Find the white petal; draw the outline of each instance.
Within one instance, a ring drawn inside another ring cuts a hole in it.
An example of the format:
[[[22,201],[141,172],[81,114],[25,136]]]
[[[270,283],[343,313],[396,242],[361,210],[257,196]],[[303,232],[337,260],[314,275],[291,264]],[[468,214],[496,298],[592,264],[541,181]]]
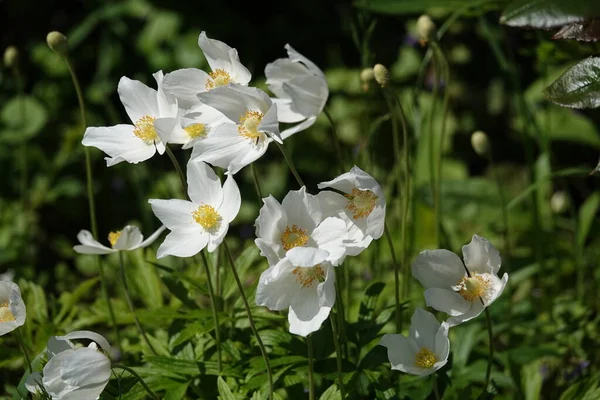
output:
[[[288,321],[290,325],[290,333],[302,336],[306,336],[311,333],[317,331],[330,314],[331,308],[329,307],[319,307],[317,303],[312,303],[311,301],[310,305],[307,303],[297,303],[290,306],[288,314]]]
[[[365,234],[370,236],[377,240],[383,235],[385,227],[385,220],[386,208],[385,204],[382,206],[376,206],[367,218],[367,227],[365,231]]]
[[[322,78],[314,76],[298,76],[289,81],[283,83],[282,88],[291,100],[291,109],[307,117],[319,115],[323,109],[327,101],[329,92],[326,81]]]
[[[465,264],[471,273],[477,272],[484,273],[492,271],[496,275],[501,265],[501,259],[498,250],[487,240],[477,235],[473,235],[471,242],[467,245],[463,246],[462,251]]]
[[[136,80],[132,80],[126,77],[122,77],[119,82],[118,87],[118,93],[127,113],[134,125],[139,119],[145,116],[156,117],[160,117],[157,100],[157,91]]]
[[[296,281],[296,277],[292,272],[295,267],[288,259],[283,259],[262,273],[256,291],[256,304],[265,306],[271,310],[283,310],[289,307],[296,293],[301,290],[301,286]]]
[[[460,315],[468,311],[471,306],[471,302],[467,301],[455,291],[449,289],[437,288],[429,288],[424,291],[424,295],[427,305],[439,311],[445,312],[452,316]]]
[[[199,69],[191,68],[187,68],[174,71],[165,75],[163,82],[164,89],[175,96],[178,100],[179,106],[185,109],[188,109],[198,104],[197,93],[206,92],[206,83],[210,76],[206,72]]]
[[[121,232],[121,234],[115,244],[113,249],[120,250],[130,250],[139,247],[143,240],[143,236],[140,231],[138,227],[134,226],[126,226]]]
[[[117,156],[113,157],[105,157],[106,162],[108,167],[115,165],[124,161],[135,164],[146,160],[150,158],[155,154],[157,149],[160,155],[164,152],[164,145],[160,142],[155,145],[147,145],[134,148]]]
[[[209,39],[204,31],[202,31],[198,40],[198,45],[203,52],[208,63],[212,70],[222,69],[228,72],[231,70],[231,64],[229,50],[232,48],[225,43],[215,39]]]
[[[232,175],[228,175],[226,180],[223,186],[223,202],[220,207],[219,211],[223,217],[225,219],[229,222],[233,221],[239,212],[241,205],[241,195],[238,187]]]
[[[328,258],[329,254],[328,252],[317,248],[305,247],[295,247],[286,252],[286,258],[289,259],[292,264],[296,266],[309,267],[314,266],[323,262]]]
[[[197,208],[192,202],[176,199],[167,200],[151,199],[147,201],[151,204],[152,210],[157,217],[165,226],[171,230],[178,228],[187,228],[193,226],[192,224],[196,224],[192,214]]]
[[[439,250],[427,250],[420,253],[411,266],[413,276],[423,285],[425,289],[434,287],[441,288],[450,288],[458,284],[459,282],[466,274],[463,264],[459,257],[455,254],[445,249]]]
[[[277,117],[279,122],[288,123],[294,123],[302,121],[307,117],[291,109],[293,105],[291,99],[287,98],[271,98],[271,100],[277,107]]]
[[[290,80],[297,76],[310,74],[309,70],[303,64],[289,60],[290,59],[281,58],[283,59],[278,59],[273,62],[266,65],[265,69],[266,83],[271,91],[279,98],[286,98],[287,94],[282,89],[282,83]]]
[[[255,239],[255,243],[260,250],[260,255],[266,257],[270,266],[276,265],[285,255],[281,244],[276,244],[272,242],[268,242],[260,238]]]
[[[69,341],[77,339],[88,339],[100,345],[104,351],[109,352],[111,347],[109,343],[105,337],[95,332],[91,331],[81,330],[83,331],[74,331],[67,334],[63,336],[56,336],[55,339]]]
[[[218,87],[206,93],[201,93],[197,96],[202,103],[214,108],[226,116],[228,119],[237,124],[242,116],[249,110],[254,111],[258,111],[264,114],[272,107],[272,102],[265,92],[257,88],[243,86],[235,84]]]
[[[19,287],[16,283],[7,281],[0,281],[0,303],[4,303],[9,302],[8,307],[10,311],[15,319],[10,321],[0,322],[0,336],[4,335],[23,325],[26,317],[26,307],[24,302],[22,299]]]
[[[317,118],[315,115],[314,117],[310,117],[298,124],[281,132],[281,138],[285,140],[286,139],[296,133],[304,130],[308,128],[313,125]]]
[[[51,336],[48,340],[46,348],[47,352],[48,359],[50,359],[57,354],[70,349],[74,348],[73,344],[70,340],[64,339],[59,340],[56,336]]]
[[[450,345],[448,336],[449,326],[447,322],[443,322],[440,326],[436,334],[435,341],[435,352],[438,362],[443,361],[447,361],[449,354],[449,345]]]
[[[321,213],[318,199],[314,196],[306,192],[306,188],[304,186],[297,191],[289,191],[283,199],[282,204],[287,216],[287,222],[288,226],[295,225],[303,229],[307,229],[309,233],[314,230],[321,220]]]
[[[449,325],[451,327],[455,326],[459,324],[470,320],[476,317],[483,312],[484,308],[483,304],[479,300],[475,300],[477,301],[470,302],[470,306],[468,310],[464,313],[459,315],[453,316],[446,321]]]
[[[488,290],[483,300],[484,300],[486,307],[490,305],[501,295],[507,284],[508,279],[508,275],[506,272],[500,280],[497,276],[489,274],[489,280],[492,286]]]
[[[421,308],[417,308],[414,312],[411,318],[410,332],[409,335],[417,344],[420,348],[424,347],[432,351],[435,351],[436,335],[440,327],[440,324],[437,320],[434,315]]]
[[[169,233],[157,251],[157,258],[162,258],[168,255],[180,257],[192,257],[201,251],[207,244],[210,236],[199,225],[186,228],[177,228]]]
[[[386,347],[389,361],[393,370],[399,370],[404,372],[408,372],[408,368],[415,368],[415,356],[420,350],[416,343],[411,339],[399,334],[384,334],[380,341],[379,345]]]
[[[160,140],[163,144],[170,143],[174,131],[179,121],[175,118],[168,117],[170,118],[159,118],[154,121],[154,127],[158,136]]]
[[[240,84],[246,86],[250,82],[251,78],[251,74],[247,68],[240,62],[237,50],[232,48],[228,51],[231,65],[230,74],[232,79],[234,83]]]
[[[329,217],[322,221],[319,225],[312,233],[312,237],[320,249],[327,251],[329,254],[328,261],[337,266],[344,256],[346,249],[344,245],[347,235],[346,224],[342,219],[334,217]]]
[[[327,262],[323,262],[321,265],[322,268],[326,269],[326,274],[325,281],[320,283],[317,287],[317,294],[319,298],[319,303],[321,307],[328,307],[332,308],[334,306],[336,298],[335,283],[335,271],[331,263]]]
[[[81,254],[107,254],[115,252],[116,250],[107,247],[95,240],[90,232],[86,230],[81,230],[77,236],[78,239],[81,245],[77,245],[72,248],[76,251]]]
[[[290,60],[294,62],[299,62],[303,64],[308,68],[311,73],[324,79],[325,79],[325,75],[319,67],[307,58],[298,52],[294,49],[288,44],[285,44],[285,48],[288,54]]]
[[[152,157],[156,150],[154,144],[147,144],[142,140],[135,136],[133,132],[134,127],[131,125],[118,125],[110,127],[90,127],[86,129],[82,143],[82,145],[96,147],[115,159],[115,161],[110,163],[109,166],[117,164],[118,162],[125,161],[132,163],[136,163],[143,161]]]
[[[140,248],[144,248],[152,244],[162,233],[166,228],[167,227],[163,225],[158,229],[150,236],[136,247],[135,249]]]
[[[278,122],[277,115],[277,105],[272,105],[269,109],[264,115],[257,129],[259,132],[263,132],[267,133],[269,137],[281,144],[283,143],[282,139],[280,135]]]
[[[31,393],[41,395],[43,392],[42,387],[43,389],[42,376],[40,372],[32,372],[27,378],[25,382],[25,388]]]
[[[220,180],[211,167],[205,163],[198,159],[190,159],[187,165],[187,174],[188,194],[193,203],[198,205],[205,204],[218,208],[223,200],[223,192]]]
[[[263,205],[259,211],[259,215],[255,222],[256,230],[256,235],[258,238],[262,238],[270,242],[272,242],[280,239],[280,235],[285,229],[287,225],[287,216],[283,207],[271,194],[267,197],[262,199],[263,201]]]

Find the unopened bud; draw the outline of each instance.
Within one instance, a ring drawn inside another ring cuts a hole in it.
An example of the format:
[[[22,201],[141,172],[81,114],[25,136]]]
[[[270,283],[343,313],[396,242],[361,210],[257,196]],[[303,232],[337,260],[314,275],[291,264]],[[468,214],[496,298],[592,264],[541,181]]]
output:
[[[559,214],[565,211],[567,207],[568,203],[568,198],[566,192],[562,191],[557,191],[552,195],[551,200],[551,208],[554,213]]]
[[[421,44],[424,45],[429,41],[436,40],[437,34],[436,26],[435,24],[428,15],[424,14],[419,17],[417,21],[416,28],[419,39]]]
[[[61,33],[57,31],[53,31],[47,34],[47,43],[50,49],[62,56],[66,56],[68,53],[68,41],[66,36]]]
[[[374,72],[373,68],[366,68],[361,71],[360,76],[361,81],[367,83],[371,82],[374,78]]]
[[[389,82],[390,79],[388,70],[384,65],[380,64],[376,64],[373,68],[373,74],[375,79],[379,84],[382,88],[387,86]]]
[[[18,59],[18,52],[17,48],[13,46],[10,46],[5,50],[3,58],[4,65],[8,68],[12,68],[16,66]]]
[[[478,155],[483,156],[489,153],[489,141],[487,136],[485,132],[481,131],[477,131],[472,134],[471,139],[471,143],[474,150]]]

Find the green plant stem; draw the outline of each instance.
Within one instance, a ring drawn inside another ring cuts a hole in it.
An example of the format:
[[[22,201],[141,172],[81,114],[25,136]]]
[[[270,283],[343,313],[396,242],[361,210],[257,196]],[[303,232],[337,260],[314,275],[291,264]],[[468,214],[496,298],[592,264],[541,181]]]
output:
[[[348,357],[348,350],[345,339],[345,303],[343,298],[342,293],[340,282],[344,280],[342,276],[341,268],[337,267],[335,268],[336,282],[335,286],[336,294],[336,306],[339,312],[336,313],[336,319],[337,317],[340,338],[342,342],[341,349],[347,359]]]
[[[270,364],[265,347],[255,325],[250,306],[247,299],[244,289],[239,277],[231,251],[227,244],[226,240],[222,241],[223,246],[227,255],[232,272],[246,311],[251,329],[256,339],[264,360],[269,383],[269,398],[272,400],[274,389],[273,378]]]
[[[313,352],[313,347],[312,343],[311,334],[306,337],[306,343],[308,350],[308,368],[309,390],[309,400],[314,400],[315,392],[315,388],[313,368],[314,357]]]
[[[287,153],[283,145],[275,141],[276,144],[280,150],[286,161],[291,171],[300,187],[304,186],[304,183],[300,177],[291,159]]]
[[[134,320],[138,330],[146,343],[154,355],[158,355],[156,351],[149,340],[136,314],[132,299],[131,299],[129,287],[127,281],[125,269],[123,256],[123,252],[121,250],[119,253],[120,269],[121,277],[124,289],[124,294],[130,310],[134,316]]]
[[[168,146],[169,145],[165,145],[165,151],[170,159],[173,165],[176,170],[179,177],[184,195],[184,197],[187,197],[187,184],[185,175],[177,159]]]
[[[484,312],[485,312],[487,329],[488,333],[489,343],[489,354],[487,367],[486,371],[485,380],[484,393],[487,392],[490,380],[493,361],[494,349],[493,342],[493,338],[492,323],[489,311],[487,307],[485,307]],[[483,304],[483,301],[480,297],[480,299]]]
[[[30,359],[27,350],[23,336],[21,332],[21,328],[20,327],[16,329],[17,336],[17,340],[18,340],[24,356],[29,372],[31,373],[33,372]]]
[[[332,328],[332,333],[336,355],[337,370],[338,382],[338,387],[340,391],[342,400],[345,399],[345,394],[343,378],[342,371],[342,355],[340,350],[340,346],[338,333],[334,319],[330,315],[330,319]]]
[[[118,364],[114,364],[113,363],[112,368],[118,368],[127,371],[137,379],[146,391],[150,397],[154,399],[159,400],[159,398],[148,386],[137,372],[131,368],[124,365]]]
[[[200,252],[206,275],[207,279],[207,283],[211,304],[212,313],[215,326],[215,336],[217,351],[217,362],[219,375],[221,374],[222,366],[221,346],[220,337],[220,327],[214,292],[212,284],[210,269],[208,263],[204,250]]]
[[[257,171],[257,167],[255,167],[255,163],[251,163],[251,170],[253,178],[255,189],[257,193],[259,199],[259,203],[261,201],[263,197]]]
[[[435,144],[434,119],[436,112],[436,100],[438,96],[439,90],[438,62],[434,50],[434,54],[432,59],[433,77],[433,91],[428,126],[428,131],[430,166],[430,189],[433,197],[434,213],[433,217],[434,223],[434,247],[438,247],[439,243],[439,226],[438,221],[439,215],[437,214],[439,199],[437,191],[435,157]]]
[[[441,397],[439,391],[437,379],[437,373],[434,373],[433,376],[432,382],[433,390],[436,400],[441,400]]]
[[[397,260],[395,249],[393,243],[392,237],[386,223],[384,226],[384,231],[386,238],[390,251],[392,257],[392,261],[394,265],[395,299],[395,314],[396,332],[400,334],[402,327],[402,322],[400,302],[400,280],[399,282],[400,269],[399,264]]]
[[[115,315],[110,298],[110,295],[108,289],[108,282],[105,274],[103,261],[101,257],[95,256],[98,267],[101,283],[103,293],[111,321],[113,328],[115,332],[115,336],[119,347],[120,347],[122,341],[120,331],[117,324]]]
[[[334,145],[336,156],[337,157],[340,170],[340,173],[345,173],[346,169],[341,149],[341,145],[339,140],[339,136],[338,136],[336,127],[332,117],[327,108],[328,107],[324,107],[323,111],[329,122],[331,127],[331,131],[332,141]]]

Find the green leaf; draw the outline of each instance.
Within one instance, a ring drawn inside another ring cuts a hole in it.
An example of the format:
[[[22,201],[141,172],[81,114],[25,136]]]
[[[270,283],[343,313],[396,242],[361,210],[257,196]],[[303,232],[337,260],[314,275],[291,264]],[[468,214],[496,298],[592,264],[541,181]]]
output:
[[[600,2],[585,0],[516,0],[509,4],[505,9],[500,19],[501,23],[511,26],[520,27],[549,28],[555,27],[582,20],[588,17],[592,17],[600,15]]]
[[[474,0],[379,0],[361,1],[359,0],[354,2],[354,5],[359,8],[363,8],[375,12],[386,14],[407,14],[420,13],[432,8],[440,8],[452,10],[471,5],[474,3],[481,5],[488,3],[498,3],[494,0],[483,0],[478,2]]]
[[[577,243],[582,249],[589,233],[592,223],[600,205],[600,192],[596,191],[592,195],[588,197],[582,205],[579,210],[578,222],[577,239]]]
[[[220,397],[221,400],[236,400],[236,399],[224,380],[219,376],[217,381],[218,389]]]
[[[543,94],[549,100],[562,106],[576,108],[595,108],[600,106],[600,57],[590,57],[576,64],[563,73],[560,77],[544,90]]]
[[[341,400],[341,392],[337,389],[337,385],[333,384],[320,396],[319,400]]]
[[[376,303],[379,296],[382,292],[386,284],[382,282],[375,282],[368,286],[364,293],[360,306],[358,320],[362,322],[371,321],[373,320]]]
[[[36,98],[29,96],[24,96],[20,97],[14,97],[5,104],[0,112],[0,119],[4,125],[9,129],[3,132],[2,139],[10,140],[14,142],[31,138],[42,130],[48,119],[45,107]]]

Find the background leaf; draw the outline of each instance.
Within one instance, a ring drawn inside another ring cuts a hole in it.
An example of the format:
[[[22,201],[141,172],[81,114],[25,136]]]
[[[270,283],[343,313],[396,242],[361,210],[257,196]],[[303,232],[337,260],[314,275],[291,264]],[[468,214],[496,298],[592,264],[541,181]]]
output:
[[[591,57],[578,63],[566,71],[543,92],[547,99],[555,103],[566,107],[581,108],[595,108],[600,106],[600,58],[596,57]]]

